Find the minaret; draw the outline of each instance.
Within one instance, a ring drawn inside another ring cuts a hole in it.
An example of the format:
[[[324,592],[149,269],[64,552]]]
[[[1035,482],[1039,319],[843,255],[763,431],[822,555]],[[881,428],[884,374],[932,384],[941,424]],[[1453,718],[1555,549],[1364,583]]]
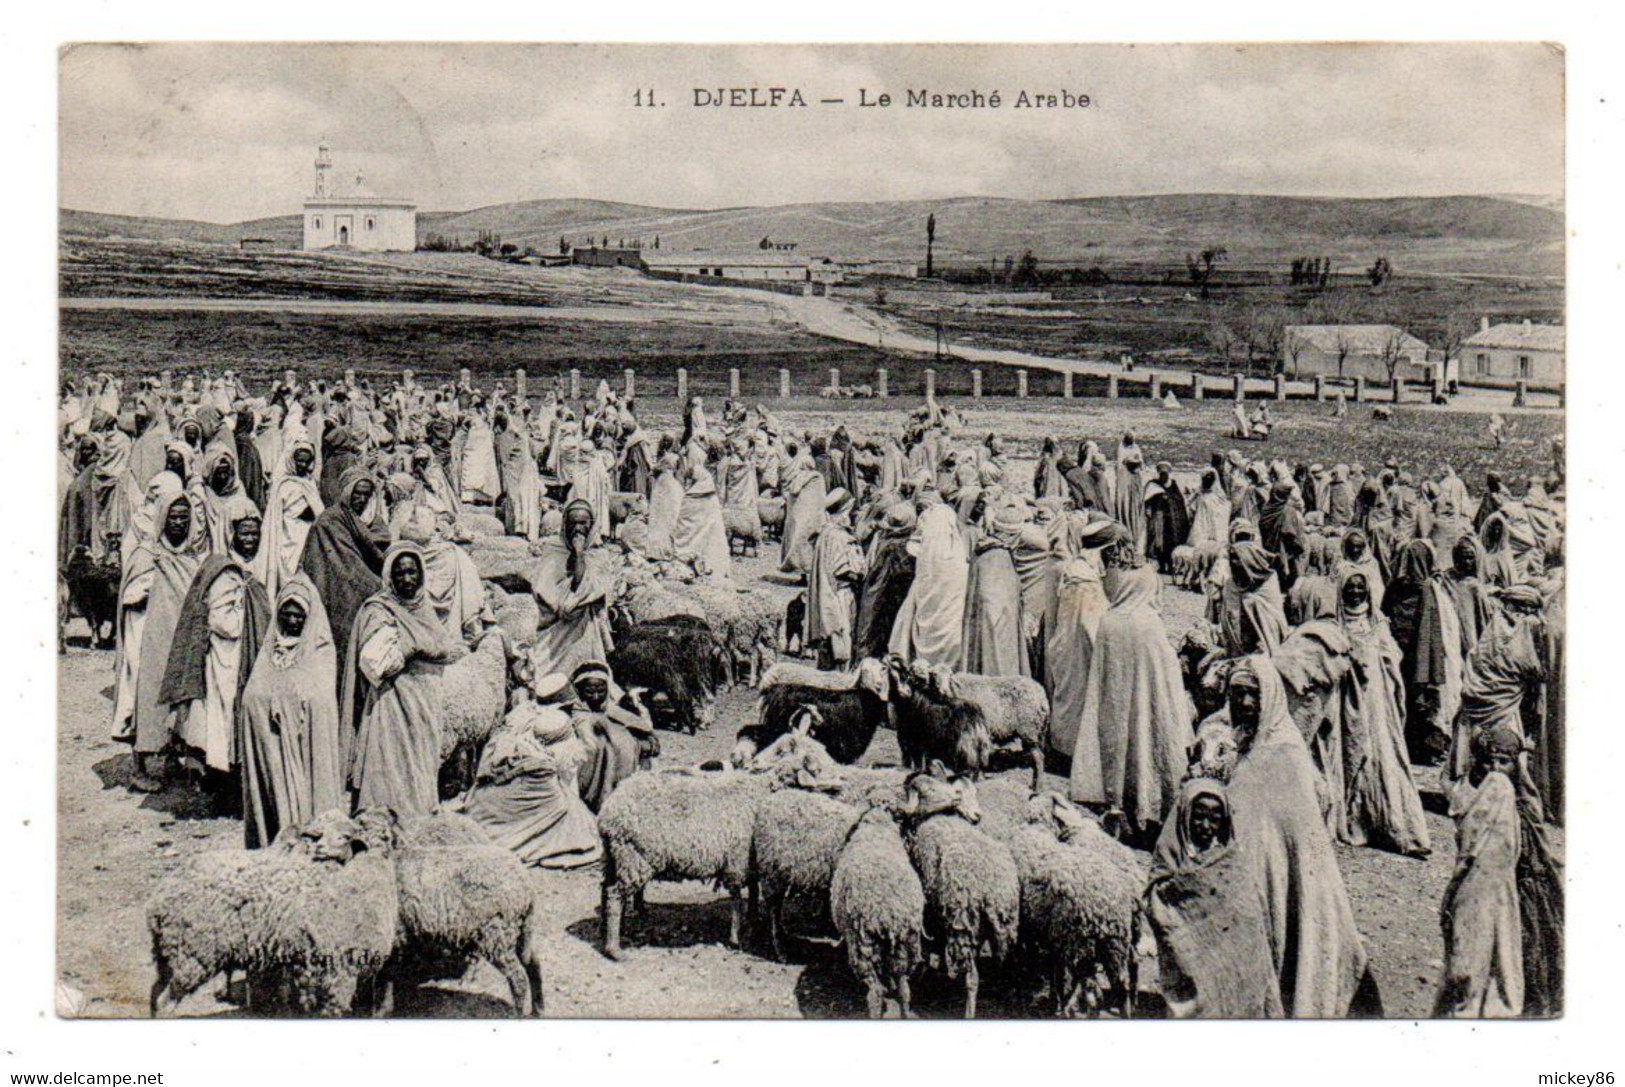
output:
[[[329,182],[329,172],[332,166],[332,162],[326,142],[324,138],[319,145],[318,152],[315,162],[315,186],[313,195],[317,198],[323,198],[330,195]]]

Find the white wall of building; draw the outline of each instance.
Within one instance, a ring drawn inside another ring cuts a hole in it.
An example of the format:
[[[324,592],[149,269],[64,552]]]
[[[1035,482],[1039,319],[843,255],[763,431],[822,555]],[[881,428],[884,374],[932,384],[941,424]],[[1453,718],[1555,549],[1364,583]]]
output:
[[[416,247],[416,215],[414,207],[353,200],[312,201],[306,201],[304,212],[304,249],[315,250],[344,246],[361,251],[413,251]]]

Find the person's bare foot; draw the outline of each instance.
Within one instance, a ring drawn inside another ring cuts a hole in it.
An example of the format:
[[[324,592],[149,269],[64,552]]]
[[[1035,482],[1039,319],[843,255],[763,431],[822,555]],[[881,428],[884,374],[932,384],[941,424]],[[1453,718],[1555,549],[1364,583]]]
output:
[[[132,775],[130,786],[132,791],[147,793],[156,793],[162,791],[164,786],[162,782],[143,771],[138,770]]]

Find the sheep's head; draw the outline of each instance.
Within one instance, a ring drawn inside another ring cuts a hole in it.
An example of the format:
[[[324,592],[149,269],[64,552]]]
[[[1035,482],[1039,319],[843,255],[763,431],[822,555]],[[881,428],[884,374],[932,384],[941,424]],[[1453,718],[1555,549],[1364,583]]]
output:
[[[890,654],[885,662],[890,681],[889,686],[891,693],[897,697],[906,698],[912,697],[915,685],[918,679],[913,668],[898,654]]]
[[[936,815],[955,814],[974,824],[980,823],[982,816],[974,785],[967,779],[949,774],[940,760],[933,760],[929,771],[912,774],[905,783],[903,800],[896,812],[918,822]]]
[[[1067,842],[1089,822],[1089,818],[1068,799],[1059,793],[1045,792],[1034,795],[1029,801],[1026,817],[1028,823],[1043,826],[1060,841]]]
[[[774,788],[798,788],[814,791],[835,792],[844,784],[838,765],[823,746],[806,733],[810,725],[809,715],[802,713],[801,726],[776,740],[753,757],[748,764],[750,772],[769,775]]]
[[[1210,777],[1222,782],[1228,782],[1239,758],[1239,751],[1233,727],[1225,719],[1210,719],[1200,725],[1193,741],[1187,749],[1189,763],[1186,775],[1187,780],[1199,777]]]
[[[364,830],[361,824],[339,809],[331,809],[296,827],[285,828],[278,836],[275,845],[283,851],[307,857],[315,861],[342,864],[366,848]]]
[[[354,821],[359,829],[355,852],[370,851],[385,855],[392,853],[402,845],[404,840],[404,829],[400,816],[394,809],[385,807],[371,807],[363,810],[357,814]]]
[[[882,701],[889,701],[890,687],[887,665],[873,658],[865,658],[859,662],[855,675],[854,688],[867,690],[874,694]]]

